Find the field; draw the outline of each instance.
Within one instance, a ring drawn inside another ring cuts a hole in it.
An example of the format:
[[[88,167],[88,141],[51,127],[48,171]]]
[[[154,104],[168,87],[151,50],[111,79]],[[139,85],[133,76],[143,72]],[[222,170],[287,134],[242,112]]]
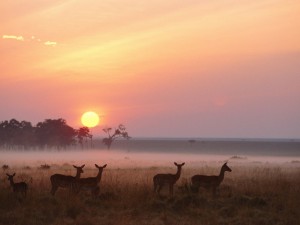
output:
[[[119,160],[104,162],[89,162],[84,169],[83,177],[95,176],[97,171],[93,163],[103,164],[108,162],[108,167],[104,170],[100,186],[100,195],[96,198],[91,196],[90,192],[82,192],[77,196],[64,189],[59,189],[54,197],[50,195],[50,184],[49,177],[55,173],[75,175],[75,171],[71,164],[81,165],[82,161],[70,161],[63,163],[63,159],[57,163],[51,163],[51,169],[40,169],[38,163],[26,165],[26,160],[21,164],[15,164],[11,169],[1,172],[0,193],[0,224],[34,225],[51,224],[59,225],[66,224],[88,225],[99,224],[113,225],[146,224],[160,225],[167,224],[174,225],[179,224],[220,225],[218,224],[263,225],[271,224],[294,225],[299,224],[300,218],[300,161],[291,161],[284,163],[274,163],[251,161],[238,157],[232,157],[228,163],[233,172],[225,174],[225,178],[219,189],[218,195],[214,197],[210,192],[201,189],[199,194],[190,193],[185,187],[189,184],[190,177],[195,174],[218,175],[224,160],[207,161],[203,160],[198,162],[188,159],[179,180],[176,184],[174,196],[169,196],[167,187],[162,190],[161,196],[154,194],[152,179],[156,173],[176,173],[176,168],[171,161],[164,159],[163,163],[151,164],[140,164],[135,160],[123,157],[124,163],[123,167],[118,164]],[[15,182],[26,181],[29,186],[28,195],[25,199],[13,193],[6,176],[7,171],[9,173],[16,172]]]

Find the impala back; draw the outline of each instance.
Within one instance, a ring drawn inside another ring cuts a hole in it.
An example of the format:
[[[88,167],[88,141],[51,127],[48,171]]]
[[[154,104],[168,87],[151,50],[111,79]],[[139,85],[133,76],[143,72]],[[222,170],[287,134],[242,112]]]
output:
[[[174,175],[170,174],[158,174],[156,175],[155,175],[153,179],[154,183],[159,184],[166,184],[174,182]]]
[[[193,176],[191,180],[192,180],[192,185],[200,187],[208,188],[218,186],[220,182],[219,181],[218,176],[210,176],[200,175],[196,175],[194,176]]]
[[[101,180],[99,180],[95,177],[92,177],[88,178],[81,178],[76,181],[76,183],[79,189],[82,190],[90,190],[95,189],[100,181]]]
[[[76,179],[72,176],[68,176],[60,174],[55,174],[50,177],[51,183],[52,185],[65,188],[70,187],[70,184],[71,186],[73,182],[74,183]]]
[[[26,192],[27,190],[27,184],[25,182],[21,182],[19,183],[15,183],[13,187],[13,191],[16,192]]]

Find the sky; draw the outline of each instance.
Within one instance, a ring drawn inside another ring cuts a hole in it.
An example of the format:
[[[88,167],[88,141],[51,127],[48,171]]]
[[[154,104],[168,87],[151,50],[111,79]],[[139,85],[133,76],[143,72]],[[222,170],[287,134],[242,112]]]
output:
[[[184,0],[100,0],[17,0],[13,1],[0,1],[0,121],[12,119],[27,120],[35,124],[46,119],[65,118],[68,124],[76,128],[81,126],[80,117],[86,111],[94,111],[100,115],[100,125],[94,130],[100,134],[102,127],[124,124],[132,137],[201,137],[224,138],[300,138],[300,1],[296,0]]]

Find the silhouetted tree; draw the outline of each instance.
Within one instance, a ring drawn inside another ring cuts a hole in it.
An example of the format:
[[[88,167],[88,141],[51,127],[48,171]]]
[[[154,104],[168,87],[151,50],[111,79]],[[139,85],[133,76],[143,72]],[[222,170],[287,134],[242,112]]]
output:
[[[22,132],[22,129],[21,124],[18,120],[14,119],[9,120],[11,121],[6,121],[1,125],[3,125],[2,128],[4,128],[5,136],[5,137],[4,141],[7,148],[10,149],[16,148],[20,147],[21,143],[20,136]]]
[[[7,129],[7,133],[8,137],[7,142],[8,148],[11,149],[19,145],[20,140],[19,142],[18,138],[20,138],[20,132],[21,134],[20,127],[20,123],[19,121],[15,119],[11,119],[8,124]]]
[[[113,134],[111,134],[112,130],[112,128],[108,127],[109,128],[104,128],[103,130],[108,136],[107,138],[103,138],[103,142],[107,147],[109,150],[112,144],[117,138],[121,138],[130,139],[130,136],[128,134],[124,125],[120,124],[118,127],[118,128],[115,129]]]
[[[1,121],[0,124],[0,145],[2,148],[6,148],[7,147],[8,137],[7,128],[9,123],[6,119],[5,121]]]
[[[196,143],[196,140],[192,139],[191,139],[187,141],[191,144],[189,145],[192,145]]]
[[[33,127],[31,123],[26,121],[21,121],[19,125],[20,129],[19,138],[20,146],[24,149],[28,149],[31,147],[36,146],[36,140],[37,142],[36,136],[35,129],[36,131],[35,127]]]
[[[36,134],[37,132],[37,137],[39,145],[41,148],[48,147],[55,147],[58,149],[62,147],[65,148],[69,145],[74,144],[76,143],[75,139],[76,135],[76,130],[71,127],[67,125],[65,120],[60,118],[61,119],[47,119],[43,122],[39,122],[37,125]]]
[[[84,139],[87,143],[87,139],[91,139],[92,142],[92,135],[90,133],[90,129],[87,127],[80,127],[77,131],[76,129],[78,141],[81,146],[82,149],[83,147],[83,145]]]
[[[68,125],[65,120],[60,118],[61,119],[47,119],[42,122],[37,123],[34,127],[30,122],[24,121],[24,120],[20,122],[15,119],[0,121],[0,148],[11,149],[22,149],[26,150],[32,148],[39,147],[40,149],[49,148],[58,148],[56,149],[65,148],[78,142],[82,148],[85,140],[87,143],[89,138],[92,147],[92,135],[88,127],[82,127],[77,130]],[[123,127],[118,128],[124,133]]]

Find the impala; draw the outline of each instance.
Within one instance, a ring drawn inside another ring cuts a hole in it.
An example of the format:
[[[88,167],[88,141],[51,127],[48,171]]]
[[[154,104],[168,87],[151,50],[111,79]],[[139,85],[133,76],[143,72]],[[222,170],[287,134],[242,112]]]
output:
[[[216,190],[224,179],[224,176],[226,171],[230,172],[232,171],[227,165],[227,163],[224,163],[222,167],[221,166],[220,174],[217,176],[195,175],[191,178],[192,186],[191,184],[191,189],[196,192],[200,191],[199,190],[199,187],[202,187],[208,189],[212,189],[213,194],[215,197],[216,191]]]
[[[182,166],[186,163],[178,164],[175,161],[174,163],[176,167],[177,165],[177,173],[175,174],[158,174],[153,177],[154,188],[154,192],[159,194],[162,188],[165,184],[168,184],[169,186],[169,194],[172,195],[173,195],[173,187],[177,180],[180,178]]]
[[[51,185],[52,185],[51,192],[52,195],[55,195],[56,192],[59,187],[63,188],[67,188],[71,189],[74,184],[75,181],[80,178],[81,173],[83,173],[83,167],[86,165],[78,166],[73,165],[73,166],[77,171],[76,176],[70,176],[59,174],[55,174],[50,177]]]
[[[13,192],[17,193],[17,192],[21,193],[25,198],[26,196],[28,187],[26,183],[24,182],[15,183],[13,179],[16,174],[15,172],[13,175],[9,175],[7,172],[8,179],[10,182],[11,187],[13,188]]]
[[[96,163],[95,166],[98,170],[98,173],[96,177],[81,178],[76,180],[76,184],[73,190],[75,193],[79,193],[81,191],[91,191],[91,194],[94,195],[98,195],[100,189],[98,185],[100,182],[102,177],[103,169],[106,168],[107,164],[106,164],[102,166],[98,166]]]

